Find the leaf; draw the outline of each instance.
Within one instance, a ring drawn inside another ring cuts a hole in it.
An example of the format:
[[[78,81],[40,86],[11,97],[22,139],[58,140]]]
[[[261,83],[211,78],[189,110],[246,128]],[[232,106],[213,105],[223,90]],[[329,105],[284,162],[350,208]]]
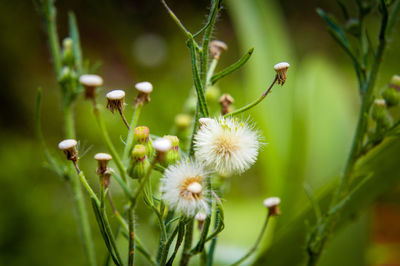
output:
[[[351,222],[367,208],[369,207],[381,196],[392,190],[400,181],[400,166],[396,160],[400,146],[400,138],[391,138],[386,141],[373,150],[358,162],[354,174],[359,177],[354,181],[355,187],[348,198],[340,203],[340,214],[338,222],[331,235],[333,238],[336,232]],[[275,241],[271,247],[261,253],[253,265],[261,265],[268,262],[271,265],[300,265],[307,259],[306,246],[307,235],[310,230],[310,225],[315,223],[315,218],[312,208],[309,206],[303,213],[276,233]],[[324,194],[319,197],[319,205],[326,209],[337,186],[330,186]],[[290,256],[286,256],[288,243],[291,245]]]
[[[228,67],[212,76],[211,80],[211,84],[215,84],[218,80],[232,73],[242,67],[250,58],[254,50],[254,48],[252,48],[236,62]]]

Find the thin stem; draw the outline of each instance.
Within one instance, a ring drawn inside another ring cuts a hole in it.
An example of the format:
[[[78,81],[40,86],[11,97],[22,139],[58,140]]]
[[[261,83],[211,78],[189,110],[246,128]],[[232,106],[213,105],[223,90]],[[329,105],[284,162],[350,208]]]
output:
[[[133,197],[132,201],[132,205],[135,206],[137,202],[137,200],[140,194],[143,190],[145,186],[151,175],[152,171],[152,170],[154,166],[157,162],[157,158],[154,158],[148,170],[147,171],[145,176],[143,177],[141,182]]]
[[[128,260],[128,264],[129,266],[133,266],[134,264],[134,244],[135,240],[134,231],[134,207],[132,202],[128,212],[128,216],[129,232],[129,247]]]
[[[206,83],[205,88],[207,89],[208,86],[212,85],[211,83],[211,79],[214,73],[219,60],[215,58],[213,58],[209,66],[206,77]]]
[[[258,99],[251,103],[234,111],[230,113],[225,114],[224,117],[227,117],[237,115],[246,111],[252,108],[261,102],[269,93],[277,81],[278,80],[278,76],[276,74],[275,77],[273,81],[269,87]]]
[[[140,115],[143,105],[139,103],[135,108],[134,115],[133,115],[128,134],[125,147],[124,149],[122,161],[126,164],[129,162],[128,157],[129,159],[129,154],[131,151],[133,147],[134,133],[135,128],[137,125]]]
[[[130,126],[126,119],[126,118],[121,108],[118,108],[119,113],[124,123],[128,129],[129,130],[130,130]]]
[[[239,265],[249,257],[251,256],[251,254],[255,252],[260,242],[261,241],[268,224],[268,223],[270,216],[268,211],[268,213],[260,233],[258,236],[256,241],[250,250],[242,257],[237,261],[234,263],[230,265],[233,266]]]
[[[184,266],[188,265],[191,257],[190,250],[192,245],[193,233],[194,220],[192,217],[189,222],[186,225],[186,231],[184,244],[183,248],[182,255],[180,262],[180,266]]]
[[[122,178],[125,183],[127,182],[127,178],[125,169],[114,146],[111,141],[110,137],[109,136],[103,120],[100,114],[99,110],[97,106],[95,106],[93,110],[94,115],[96,119],[98,125],[105,141],[108,148],[114,160]]]
[[[71,103],[67,103],[64,105],[63,112],[64,120],[65,134],[66,138],[70,139],[74,139],[76,134],[75,133],[74,118],[73,114],[72,105]]]
[[[161,0],[161,2],[164,6],[168,12],[171,17],[184,34],[188,37],[190,35],[191,35],[189,31],[187,30],[183,24],[179,19],[173,12],[169,7],[165,1],[166,0]]]
[[[45,9],[43,14],[45,19],[46,28],[47,36],[48,36],[51,55],[53,60],[54,70],[57,75],[61,72],[61,68],[60,45],[59,44],[58,34],[56,26],[56,10],[54,6],[54,1],[50,0],[47,0],[44,7]]]

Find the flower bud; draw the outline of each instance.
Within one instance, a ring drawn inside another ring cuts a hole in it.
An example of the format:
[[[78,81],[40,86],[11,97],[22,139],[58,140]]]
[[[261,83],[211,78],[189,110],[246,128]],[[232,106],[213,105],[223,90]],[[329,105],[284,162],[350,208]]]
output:
[[[382,94],[383,99],[385,100],[388,107],[390,107],[398,105],[400,100],[399,93],[395,88],[391,87],[390,87],[386,89]]]
[[[76,149],[77,141],[73,139],[67,139],[62,141],[58,144],[58,148],[64,152],[66,154],[67,160],[70,160],[76,162],[78,159],[78,154]]]
[[[280,205],[280,198],[276,197],[268,197],[270,198],[266,198],[263,202],[263,205],[268,208],[269,212],[269,216],[276,216],[280,214],[279,203]]]
[[[198,229],[201,230],[202,230],[205,220],[207,216],[204,212],[200,212],[195,215],[195,220],[197,220],[198,224]]]
[[[61,83],[65,83],[69,82],[72,78],[72,72],[70,68],[66,66],[62,68],[60,74],[58,76],[58,81]]]
[[[187,114],[182,113],[175,116],[175,124],[178,129],[178,130],[183,131],[190,127],[191,123],[191,116]]]
[[[149,136],[149,128],[146,126],[139,126],[134,129],[134,143],[144,145],[144,146],[146,149],[148,157],[150,157],[152,156],[154,151],[153,146],[151,140]]]
[[[221,114],[224,115],[231,112],[232,111],[231,108],[232,103],[234,103],[234,100],[232,96],[228,94],[223,94],[221,97],[219,102],[221,106]]]
[[[216,86],[209,86],[205,92],[205,97],[207,102],[215,102],[217,101],[219,96],[220,96],[220,91],[218,87]]]
[[[274,70],[275,70],[277,74],[276,75],[277,80],[278,84],[283,85],[285,82],[287,78],[287,70],[290,66],[290,64],[286,62],[283,62],[279,63],[274,66]]]
[[[124,107],[125,99],[125,92],[122,90],[115,90],[108,92],[106,95],[107,100],[107,104],[106,108],[110,110],[113,114],[115,109],[119,110],[122,113]]]
[[[171,149],[172,145],[171,141],[168,139],[162,138],[158,138],[153,142],[153,146],[157,153],[156,156],[157,156],[156,159],[157,161],[162,162],[165,160],[166,153]]]
[[[63,40],[63,48],[62,59],[63,65],[72,66],[74,65],[74,61],[73,46],[73,40],[70,38],[68,37]]]
[[[101,178],[101,182],[100,180],[101,184],[99,184],[105,188],[108,188],[110,184],[110,179],[112,171],[111,169],[107,169],[102,175]]]
[[[388,85],[393,88],[394,88],[399,91],[400,91],[400,75],[393,75],[391,81],[392,82]]]
[[[150,165],[150,164],[147,159],[146,154],[146,149],[144,145],[135,145],[135,146],[132,151],[131,155],[131,159],[130,166],[128,170],[129,175],[133,178],[135,179],[139,179],[143,177],[146,173]]]
[[[218,60],[222,52],[227,50],[228,48],[228,46],[224,42],[217,40],[215,40],[210,42],[209,47],[210,53],[213,58]]]
[[[94,157],[94,159],[98,161],[98,165],[97,172],[99,175],[103,175],[107,170],[107,166],[110,160],[112,160],[112,156],[110,154],[104,153],[97,153]]]
[[[138,104],[142,104],[150,102],[150,93],[152,92],[153,88],[152,84],[149,82],[141,82],[135,84],[135,88],[137,89],[138,93],[138,94],[135,100],[134,105],[137,106]]]
[[[383,99],[375,99],[372,110],[372,119],[378,122],[384,122],[386,119],[387,112],[386,111],[386,101]]]
[[[166,153],[164,164],[166,166],[170,164],[174,164],[176,161],[180,159],[179,148],[179,138],[175,136],[167,135],[162,138],[164,138],[170,140],[171,144],[172,145],[170,150]]]
[[[356,37],[359,37],[360,35],[360,24],[358,19],[355,19],[353,18],[348,20],[345,26],[346,31],[352,35]]]
[[[94,99],[95,97],[95,92],[96,88],[103,85],[103,80],[100,76],[92,74],[84,74],[86,75],[82,75],[79,77],[79,81],[85,89],[85,99]]]

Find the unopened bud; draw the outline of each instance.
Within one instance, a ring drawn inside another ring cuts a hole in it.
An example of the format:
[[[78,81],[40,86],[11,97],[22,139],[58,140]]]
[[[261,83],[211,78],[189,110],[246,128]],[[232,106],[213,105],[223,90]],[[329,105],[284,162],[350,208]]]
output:
[[[147,154],[150,158],[151,157],[154,151],[152,143],[150,137],[149,128],[146,126],[139,126],[134,129],[134,143],[144,145],[145,149],[146,148]]]
[[[266,198],[263,202],[263,205],[268,208],[269,212],[268,215],[271,216],[276,216],[280,214],[279,203],[280,205],[280,198],[276,197],[268,197],[270,198]]]
[[[384,122],[386,119],[387,112],[386,111],[386,101],[383,99],[375,99],[372,110],[372,117],[375,121],[380,122]]]
[[[97,172],[99,175],[103,175],[107,170],[107,166],[110,160],[112,160],[112,156],[110,154],[104,153],[97,153],[94,157],[94,159],[98,161],[98,165]]]
[[[228,46],[224,42],[217,40],[213,40],[215,41],[211,41],[209,45],[209,49],[212,57],[215,59],[219,59],[222,52],[227,50],[228,48]]]
[[[391,87],[388,87],[382,94],[382,96],[386,102],[387,106],[390,107],[398,105],[400,101],[399,93],[395,88]]]
[[[209,87],[208,87],[205,93],[205,97],[207,102],[217,102],[218,98],[220,95],[220,91],[218,87],[216,86],[211,86]]]
[[[135,179],[139,179],[143,177],[146,173],[150,165],[147,159],[146,154],[146,149],[144,145],[135,145],[135,146],[132,151],[131,155],[131,159],[130,166],[128,170],[129,175],[133,178]]]
[[[360,24],[358,19],[355,19],[353,18],[348,20],[345,26],[346,31],[354,36],[359,37],[360,35]]]
[[[277,74],[276,75],[277,80],[278,84],[283,85],[285,82],[287,78],[287,70],[290,66],[290,64],[286,62],[283,62],[279,63],[274,66],[274,70],[275,70]]]
[[[191,116],[187,114],[182,113],[175,116],[175,124],[180,131],[187,129],[191,124]]]
[[[172,145],[171,141],[167,139],[163,138],[158,138],[153,142],[153,146],[157,153],[156,158],[157,161],[162,162],[165,160],[165,156],[167,152],[171,149]]]
[[[68,37],[63,40],[63,46],[62,61],[64,65],[72,66],[74,63],[73,44],[73,40],[70,38]]]
[[[228,94],[223,94],[221,97],[219,102],[221,106],[221,114],[224,115],[231,112],[232,111],[231,108],[232,103],[234,103],[234,100],[232,96]]]
[[[195,215],[195,220],[199,221],[198,222],[198,229],[201,230],[202,230],[205,220],[207,216],[204,212],[200,212]]]
[[[58,76],[58,81],[61,83],[66,83],[70,81],[72,77],[72,72],[70,68],[66,66],[62,68],[60,74]]]
[[[102,175],[100,180],[101,184],[104,188],[108,188],[110,184],[110,179],[112,171],[111,169],[107,169]]]
[[[79,77],[79,81],[85,89],[85,99],[93,99],[95,98],[95,94],[96,88],[103,85],[103,80],[100,76],[92,74],[84,74],[86,75],[82,75]]]
[[[150,102],[150,93],[152,92],[153,88],[152,84],[149,82],[142,82],[134,84],[136,85],[135,86],[136,90],[137,88],[138,94],[135,100],[134,105],[136,106],[139,104],[147,103]]]
[[[73,139],[67,139],[62,141],[58,144],[58,148],[64,152],[66,154],[67,160],[70,160],[76,162],[78,159],[78,154],[76,149],[77,141]]]
[[[391,81],[392,82],[388,85],[393,88],[394,88],[398,91],[400,91],[400,75],[393,75]]]
[[[176,161],[180,159],[179,148],[179,138],[175,136],[167,135],[162,138],[164,138],[170,140],[171,144],[171,147],[167,153],[165,158],[164,165],[167,166],[167,165],[175,163]]]
[[[122,90],[115,90],[108,92],[106,95],[107,100],[107,104],[106,108],[110,110],[113,114],[115,110],[116,109],[122,113],[124,107],[125,99],[125,92]]]

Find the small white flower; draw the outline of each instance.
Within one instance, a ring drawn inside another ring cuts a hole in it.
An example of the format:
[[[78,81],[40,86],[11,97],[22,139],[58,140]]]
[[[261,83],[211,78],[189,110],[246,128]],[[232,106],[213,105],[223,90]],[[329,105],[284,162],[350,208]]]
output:
[[[161,189],[163,194],[162,197],[169,207],[181,213],[186,216],[193,216],[200,211],[208,213],[209,209],[209,206],[205,197],[206,192],[204,185],[204,180],[209,177],[202,164],[188,159],[183,159],[176,164],[168,167],[165,171]]]
[[[209,120],[201,126],[196,135],[194,145],[196,158],[215,170],[220,173],[242,173],[248,169],[256,161],[260,144],[259,138],[259,133],[246,123],[236,118],[222,118]]]

